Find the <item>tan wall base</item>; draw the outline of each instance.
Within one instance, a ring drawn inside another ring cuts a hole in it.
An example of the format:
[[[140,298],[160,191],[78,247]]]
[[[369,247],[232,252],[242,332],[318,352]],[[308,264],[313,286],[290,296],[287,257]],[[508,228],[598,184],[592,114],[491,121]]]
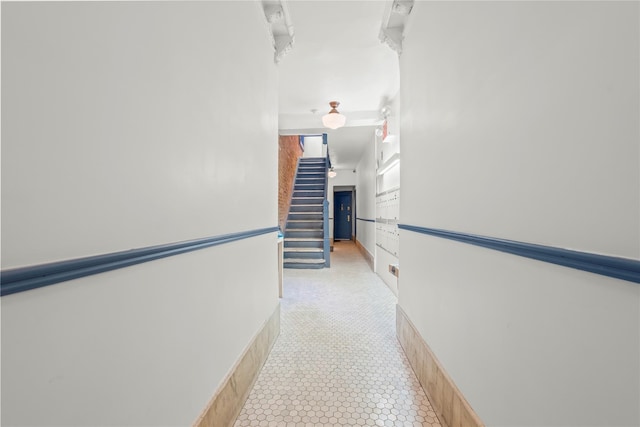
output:
[[[374,260],[373,255],[355,238],[355,243],[358,248],[365,258],[369,265],[372,270],[375,270],[374,265]]]
[[[192,426],[196,427],[215,427],[232,426],[240,412],[275,342],[280,330],[280,303],[277,308],[247,348],[225,379],[199,418]]]
[[[484,427],[483,423],[475,413],[462,394],[443,368],[429,347],[399,305],[396,305],[397,309],[396,323],[398,339],[417,377],[444,427]]]

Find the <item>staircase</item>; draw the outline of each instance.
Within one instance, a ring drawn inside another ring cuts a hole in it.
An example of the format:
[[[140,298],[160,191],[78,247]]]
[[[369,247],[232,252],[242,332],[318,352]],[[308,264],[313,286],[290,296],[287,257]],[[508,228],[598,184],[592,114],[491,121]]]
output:
[[[322,268],[329,265],[324,255],[329,252],[325,248],[324,211],[326,176],[326,158],[300,158],[296,175],[291,203],[286,225],[284,240],[284,268],[301,268],[305,269]]]

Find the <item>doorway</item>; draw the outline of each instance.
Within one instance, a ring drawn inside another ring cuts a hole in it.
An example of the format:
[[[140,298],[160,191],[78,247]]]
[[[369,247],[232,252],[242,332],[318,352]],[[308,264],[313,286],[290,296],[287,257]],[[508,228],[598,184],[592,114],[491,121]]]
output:
[[[352,191],[336,191],[334,194],[334,240],[352,240],[352,224],[353,220]]]

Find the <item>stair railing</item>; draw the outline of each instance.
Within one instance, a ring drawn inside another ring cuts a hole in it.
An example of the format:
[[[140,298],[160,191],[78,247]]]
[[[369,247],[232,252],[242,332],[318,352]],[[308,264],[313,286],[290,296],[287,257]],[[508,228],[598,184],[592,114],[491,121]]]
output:
[[[325,170],[324,200],[323,203],[323,228],[324,240],[323,247],[325,263],[325,267],[330,267],[330,250],[329,227],[329,204],[327,195],[328,193],[328,175],[329,169],[331,165],[327,138],[327,134],[323,134],[323,143],[326,147]]]

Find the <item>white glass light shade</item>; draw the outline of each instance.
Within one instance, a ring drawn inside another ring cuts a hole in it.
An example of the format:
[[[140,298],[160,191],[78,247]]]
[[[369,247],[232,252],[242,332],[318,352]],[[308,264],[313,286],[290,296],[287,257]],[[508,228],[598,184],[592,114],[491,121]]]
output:
[[[336,129],[341,127],[345,125],[346,121],[346,117],[336,111],[337,112],[331,112],[327,114],[322,117],[322,121],[324,126],[331,129]]]
[[[337,101],[332,101],[328,104],[332,107],[328,114],[324,115],[322,118],[323,125],[328,128],[332,129],[336,129],[345,125],[346,117],[338,112],[337,107],[341,104]]]
[[[328,173],[329,178],[334,178],[337,174],[332,168]]]

